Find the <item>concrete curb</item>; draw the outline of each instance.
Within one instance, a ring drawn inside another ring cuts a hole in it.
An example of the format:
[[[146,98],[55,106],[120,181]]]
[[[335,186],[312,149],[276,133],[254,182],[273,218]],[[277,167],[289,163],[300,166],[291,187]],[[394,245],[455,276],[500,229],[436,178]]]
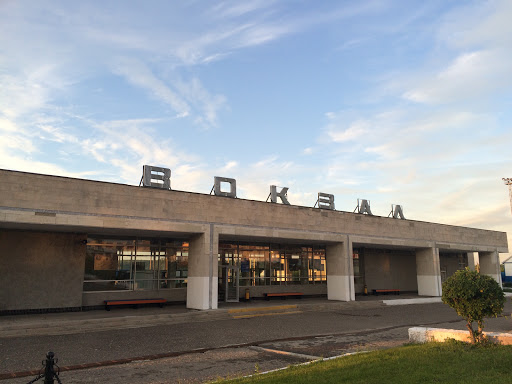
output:
[[[437,328],[417,327],[413,327],[408,330],[410,342],[423,343],[432,341],[443,342],[447,339],[454,339],[460,341],[469,342],[469,331]],[[512,334],[508,333],[488,332],[484,332],[484,335],[491,341],[498,344],[507,345],[512,345]]]
[[[309,365],[313,363],[332,360],[354,355],[371,352],[369,351],[361,351],[357,352],[351,352],[340,355],[324,358],[313,359],[309,361],[302,363],[296,364],[292,364],[285,367],[275,369],[254,374],[241,377],[243,378],[250,378],[268,374],[277,372],[289,369],[292,367],[296,367]]]
[[[400,305],[419,304],[438,303],[442,303],[441,297],[433,297],[431,298],[426,298],[406,299],[384,300],[383,301],[384,304],[389,306],[396,305]]]

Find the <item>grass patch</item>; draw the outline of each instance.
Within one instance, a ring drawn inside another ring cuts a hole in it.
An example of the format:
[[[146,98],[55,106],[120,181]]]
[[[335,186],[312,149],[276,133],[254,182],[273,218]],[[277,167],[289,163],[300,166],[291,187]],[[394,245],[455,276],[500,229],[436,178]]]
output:
[[[373,383],[378,384],[397,383],[497,383],[512,382],[512,346],[491,345],[475,346],[460,342],[452,341],[444,343],[413,344],[402,347],[354,355],[328,361],[314,363],[304,366],[294,366],[286,370],[245,379],[238,379],[226,381],[220,383],[309,383]]]

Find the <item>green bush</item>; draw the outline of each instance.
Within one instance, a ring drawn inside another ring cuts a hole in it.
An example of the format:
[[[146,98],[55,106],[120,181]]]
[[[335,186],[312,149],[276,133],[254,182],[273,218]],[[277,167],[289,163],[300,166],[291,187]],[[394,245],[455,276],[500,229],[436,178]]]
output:
[[[470,334],[471,343],[483,342],[485,341],[483,333],[484,323],[484,317],[496,317],[502,313],[505,301],[505,297],[502,288],[491,276],[481,275],[477,271],[472,271],[468,268],[458,271],[443,283],[443,287],[442,301],[446,304],[455,309],[458,315],[464,318],[467,322],[466,326]],[[477,322],[478,326],[477,330],[473,330],[473,322]]]

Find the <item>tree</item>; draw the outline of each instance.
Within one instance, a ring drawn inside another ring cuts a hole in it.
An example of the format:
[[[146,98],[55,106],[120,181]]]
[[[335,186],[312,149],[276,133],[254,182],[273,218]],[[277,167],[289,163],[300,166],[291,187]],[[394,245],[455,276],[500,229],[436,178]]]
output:
[[[442,302],[455,309],[458,315],[464,318],[467,322],[466,326],[470,334],[470,339],[473,344],[484,341],[483,330],[485,317],[496,317],[502,313],[505,301],[504,293],[501,287],[491,276],[481,275],[476,271],[472,271],[468,268],[458,271],[443,283],[443,287]],[[478,330],[473,330],[473,322],[477,322]]]

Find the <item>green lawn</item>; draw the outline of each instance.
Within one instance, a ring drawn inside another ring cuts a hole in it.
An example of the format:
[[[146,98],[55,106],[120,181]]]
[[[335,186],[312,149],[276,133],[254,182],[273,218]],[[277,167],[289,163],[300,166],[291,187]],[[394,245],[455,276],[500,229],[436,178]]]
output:
[[[338,359],[301,366],[295,366],[285,370],[273,373],[255,376],[251,378],[226,381],[221,383],[374,383],[378,384],[391,383],[506,383],[512,382],[512,346],[475,346],[454,342],[435,343],[408,345],[403,347],[348,356]]]

